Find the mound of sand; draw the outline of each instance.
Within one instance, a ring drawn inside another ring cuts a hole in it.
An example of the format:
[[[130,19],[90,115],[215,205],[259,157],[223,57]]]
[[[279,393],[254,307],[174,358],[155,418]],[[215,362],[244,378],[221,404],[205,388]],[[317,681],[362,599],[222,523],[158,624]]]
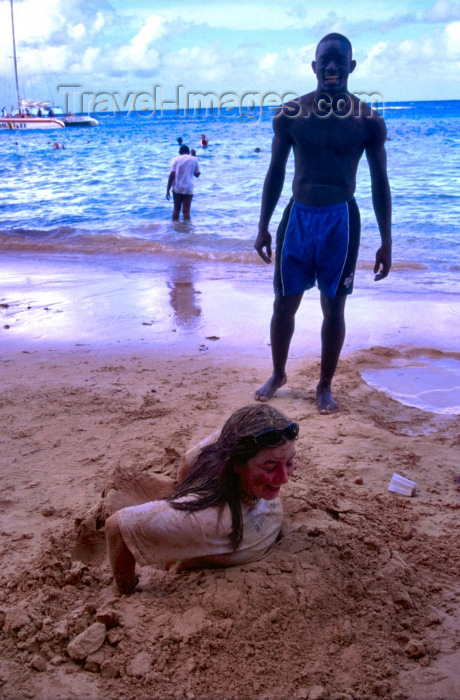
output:
[[[86,698],[257,699],[359,700],[379,697],[421,700],[460,698],[460,585],[458,461],[459,418],[438,417],[401,405],[363,383],[357,370],[358,363],[372,361],[372,350],[341,362],[335,388],[342,410],[336,416],[318,416],[313,395],[318,369],[316,362],[293,362],[288,385],[279,391],[272,403],[301,424],[296,473],[283,493],[285,520],[283,537],[265,559],[240,567],[174,573],[151,567],[142,569],[139,587],[130,598],[115,594],[104,547],[104,521],[109,512],[126,503],[164,495],[172,488],[183,451],[221,425],[235,408],[250,402],[253,390],[265,379],[266,366],[197,355],[181,362],[150,356],[94,354],[79,352],[17,353],[4,358],[0,413],[2,421],[2,581],[0,596],[0,693],[2,698]],[[418,495],[410,499],[386,491],[393,471],[419,483]]]

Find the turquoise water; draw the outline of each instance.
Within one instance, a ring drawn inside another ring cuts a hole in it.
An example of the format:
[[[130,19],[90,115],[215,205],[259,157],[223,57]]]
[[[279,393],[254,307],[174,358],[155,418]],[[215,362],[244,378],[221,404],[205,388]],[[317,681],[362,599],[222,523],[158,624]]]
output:
[[[258,220],[262,187],[270,156],[271,122],[267,116],[252,120],[220,116],[180,116],[166,113],[156,116],[123,115],[99,117],[100,125],[93,129],[66,129],[53,132],[1,133],[0,193],[0,252],[8,250],[43,250],[48,255],[65,251],[92,253],[111,251],[128,256],[132,252],[157,255],[163,251],[216,261],[255,262],[252,246]],[[393,288],[423,294],[434,290],[450,294],[459,292],[460,251],[457,243],[458,213],[460,202],[460,101],[389,105],[384,114],[388,127],[388,164],[394,203],[394,263]],[[202,175],[197,181],[190,225],[170,223],[172,204],[164,198],[171,159],[178,153],[177,136],[197,149]],[[369,177],[365,157],[360,165],[357,194],[363,221],[363,232],[360,265],[370,267],[379,241],[371,204]],[[293,165],[291,156],[283,195],[273,218],[273,231],[290,194]],[[209,138],[208,150],[198,148],[201,132]],[[55,140],[66,148],[53,149]]]

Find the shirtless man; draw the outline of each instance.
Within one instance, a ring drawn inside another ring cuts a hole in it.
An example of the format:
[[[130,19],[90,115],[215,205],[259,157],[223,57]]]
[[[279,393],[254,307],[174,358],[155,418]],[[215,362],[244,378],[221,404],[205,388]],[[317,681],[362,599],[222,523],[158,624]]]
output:
[[[383,119],[365,103],[350,93],[347,86],[349,74],[355,69],[351,44],[345,36],[333,33],[326,36],[319,42],[312,68],[317,78],[317,90],[282,106],[273,119],[272,157],[263,188],[259,231],[254,247],[264,261],[270,264],[272,256],[272,237],[267,228],[283,189],[286,166],[291,147],[294,151],[295,167],[293,182],[293,198],[286,209],[277,232],[274,309],[271,324],[271,342],[274,373],[255,394],[255,400],[268,401],[287,380],[285,369],[297,311],[304,292],[318,282],[323,318],[321,333],[322,348],[320,377],[316,392],[317,407],[320,413],[329,414],[339,410],[331,388],[345,336],[345,298],[352,292],[354,272],[359,247],[360,223],[359,211],[354,196],[358,164],[365,151],[371,175],[372,200],[381,238],[381,245],[376,254],[374,272],[376,282],[386,277],[391,267],[391,196],[386,167],[386,129]]]

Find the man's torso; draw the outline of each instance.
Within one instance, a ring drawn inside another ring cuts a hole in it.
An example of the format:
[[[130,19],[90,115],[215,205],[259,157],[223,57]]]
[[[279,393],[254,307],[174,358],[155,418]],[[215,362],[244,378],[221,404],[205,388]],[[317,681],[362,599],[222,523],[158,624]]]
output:
[[[295,200],[310,206],[327,206],[349,201],[355,193],[357,167],[372,134],[369,121],[381,118],[367,108],[359,113],[359,102],[351,102],[343,115],[337,115],[331,107],[321,110],[313,103],[314,93],[302,97],[296,105],[298,113],[293,116],[280,115],[280,129],[291,140],[295,159],[295,170],[293,182],[293,195]]]

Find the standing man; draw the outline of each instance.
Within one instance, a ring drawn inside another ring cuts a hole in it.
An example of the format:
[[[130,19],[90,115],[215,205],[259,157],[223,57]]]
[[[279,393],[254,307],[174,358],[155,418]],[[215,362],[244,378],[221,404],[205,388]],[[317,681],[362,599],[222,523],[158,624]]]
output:
[[[179,155],[173,159],[167,186],[166,198],[170,200],[170,191],[172,186],[174,206],[172,217],[172,221],[177,221],[182,207],[183,217],[184,220],[190,220],[190,213],[191,205],[194,189],[194,184],[193,177],[199,177],[200,173],[197,157],[191,155],[188,146],[181,145],[179,151]]]
[[[376,281],[386,278],[391,266],[391,194],[387,175],[385,146],[386,128],[383,119],[365,103],[348,91],[348,77],[356,65],[349,40],[341,34],[333,33],[325,36],[318,44],[312,67],[317,79],[317,90],[282,106],[273,119],[272,155],[263,190],[258,234],[254,247],[265,263],[271,263],[272,251],[269,223],[283,189],[286,166],[291,147],[294,151],[295,169],[292,188],[293,196],[284,213],[277,232],[275,273],[274,277],[275,299],[271,327],[273,374],[255,394],[255,400],[268,401],[287,380],[285,369],[297,311],[304,292],[317,282],[320,290],[323,319],[321,334],[322,347],[320,377],[316,392],[317,407],[320,413],[329,414],[339,410],[331,388],[345,336],[344,308],[347,295],[351,294],[360,238],[360,215],[354,196],[358,164],[365,151],[370,170],[373,206],[381,237],[381,245],[376,254],[374,272]]]

